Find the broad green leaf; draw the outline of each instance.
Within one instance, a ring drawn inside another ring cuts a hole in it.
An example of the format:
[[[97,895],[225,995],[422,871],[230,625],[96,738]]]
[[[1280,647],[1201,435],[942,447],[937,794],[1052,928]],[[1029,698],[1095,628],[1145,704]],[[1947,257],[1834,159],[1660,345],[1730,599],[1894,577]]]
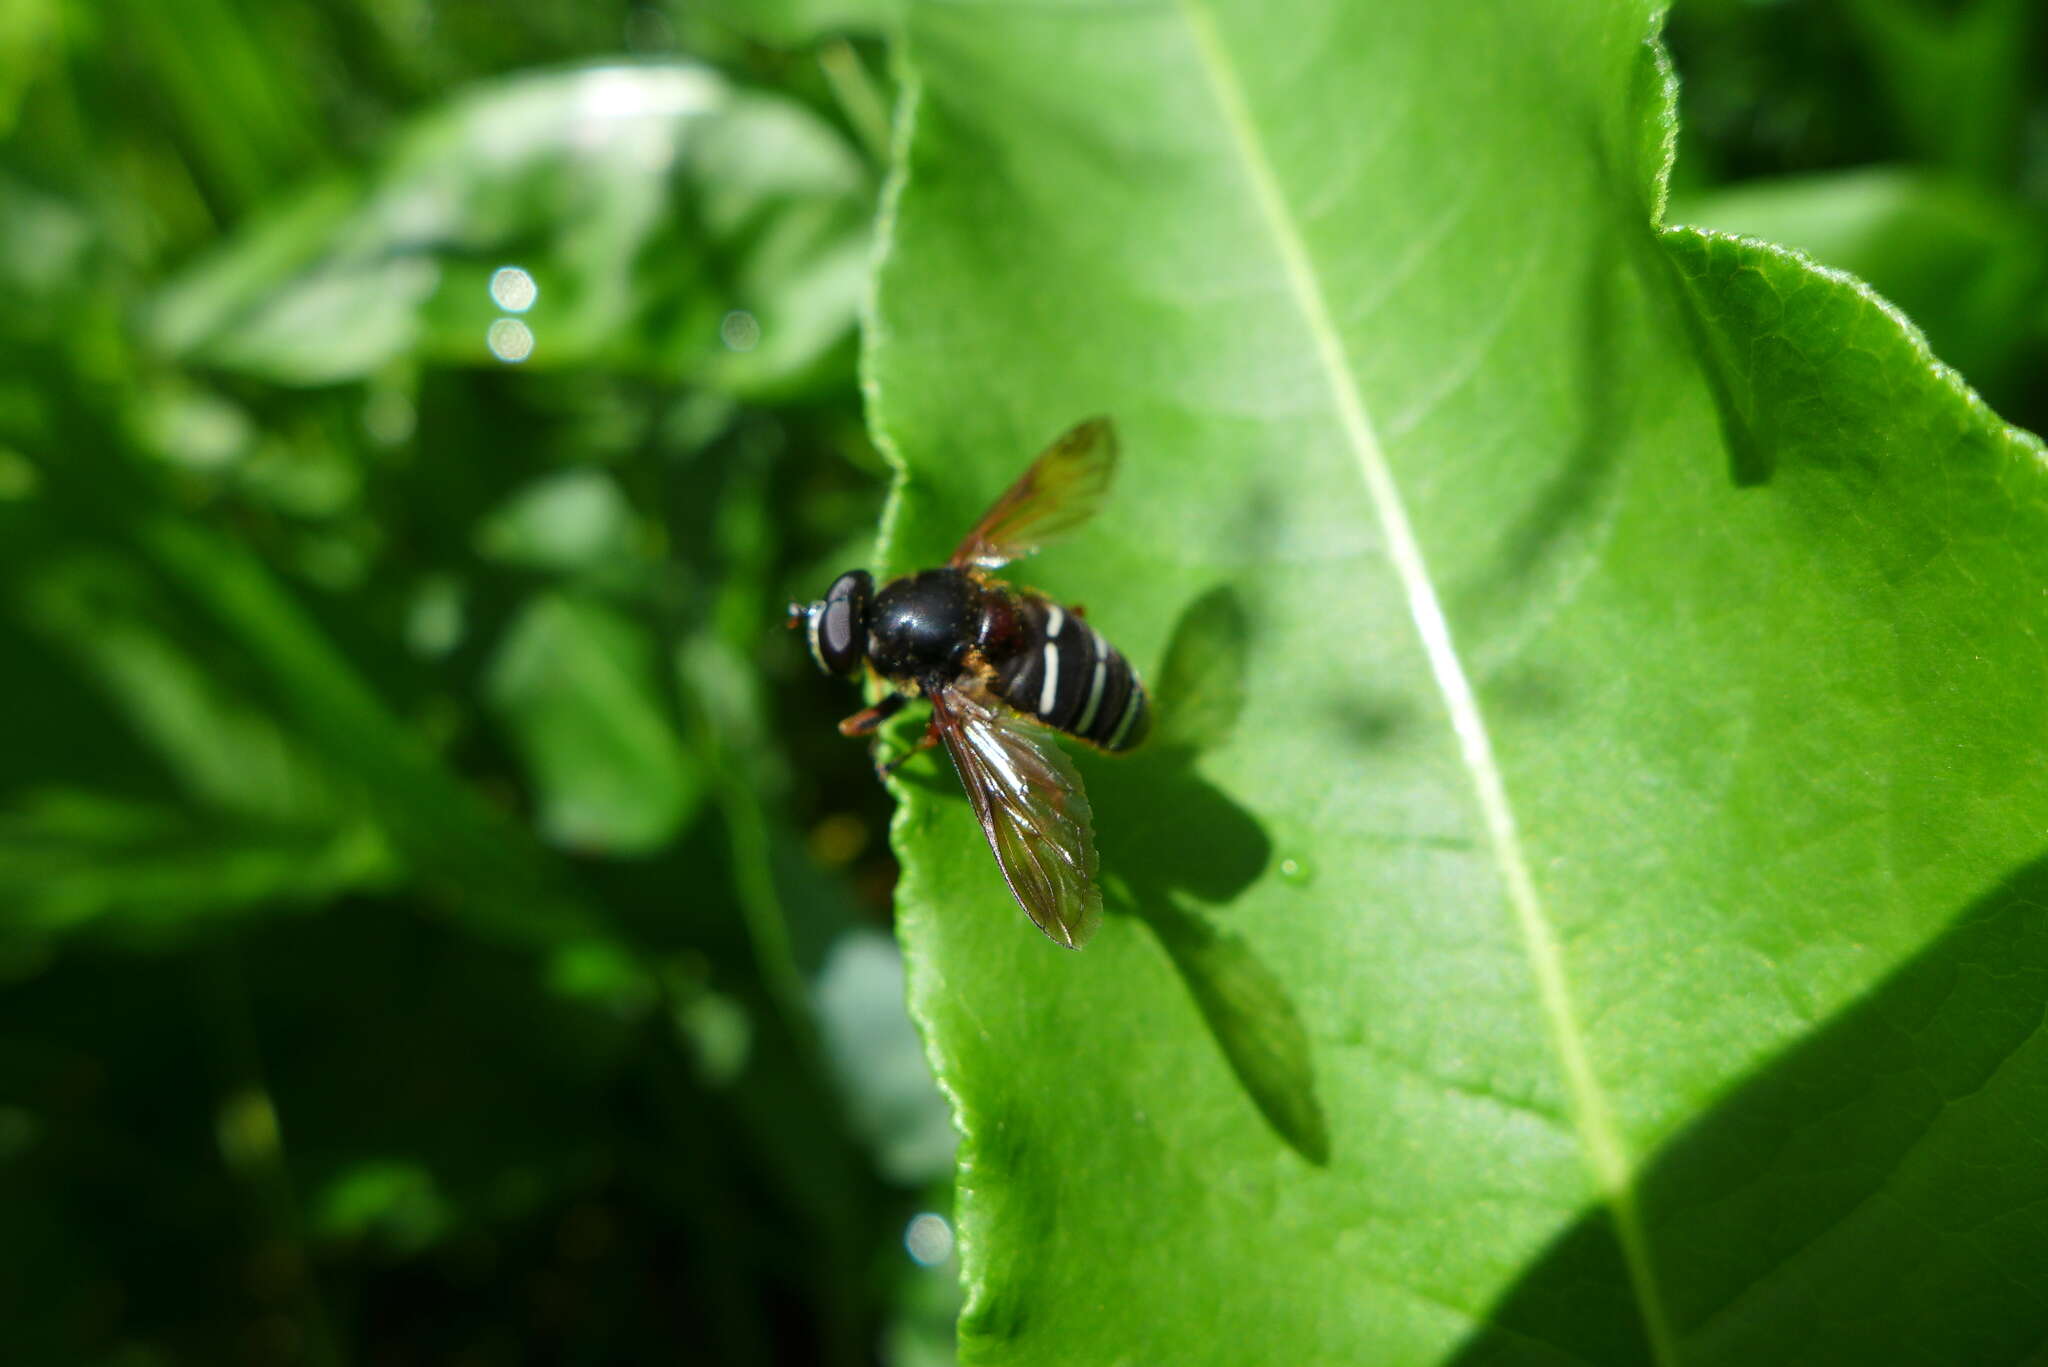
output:
[[[286,383],[311,384],[361,378],[402,355],[475,365],[515,359],[539,366],[603,366],[677,376],[753,395],[797,385],[849,337],[867,260],[868,175],[855,154],[829,126],[787,97],[735,87],[705,67],[670,62],[515,77],[474,90],[411,124],[365,183],[327,182],[199,263],[162,293],[150,318],[157,343],[181,358]]]
[[[509,629],[491,664],[487,694],[525,759],[537,790],[539,827],[551,841],[570,848],[617,854],[646,853],[664,845],[693,813],[702,797],[703,778],[672,724],[656,689],[658,650],[646,630],[595,600],[551,592],[535,599]]]
[[[1119,487],[1095,524],[1015,575],[1087,609],[1156,685],[1162,736],[1127,761],[1084,757],[1111,915],[1079,956],[1036,935],[1009,898],[943,759],[906,767],[896,834],[911,1001],[960,1124],[965,1362],[1874,1362],[2019,1361],[2048,1330],[2048,1211],[2033,1150],[2048,1068],[2038,1032],[2048,939],[2029,927],[2048,830],[2042,585],[2048,582],[2048,479],[2039,442],[1999,423],[1893,310],[1854,281],[1778,248],[1660,222],[1674,114],[1649,5],[1297,5],[1180,3],[920,5],[909,20],[906,147],[870,338],[871,421],[903,470],[882,556],[892,572],[934,563],[1039,445],[1083,415],[1113,413],[1125,440]]]
[[[2026,394],[2038,385],[2038,349],[2048,332],[2048,241],[2024,208],[1954,183],[1900,168],[1876,168],[1755,182],[1674,201],[1672,216],[1679,221],[1748,235],[1799,249],[1816,259],[1858,275],[1907,312],[1942,357],[1992,396]]]

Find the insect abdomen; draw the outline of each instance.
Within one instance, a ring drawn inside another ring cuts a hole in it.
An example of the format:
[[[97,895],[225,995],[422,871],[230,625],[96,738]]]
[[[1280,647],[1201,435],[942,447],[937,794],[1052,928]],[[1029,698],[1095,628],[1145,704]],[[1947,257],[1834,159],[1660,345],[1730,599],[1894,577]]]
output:
[[[1056,729],[1111,751],[1130,750],[1142,741],[1150,728],[1149,705],[1142,686],[1127,660],[1076,614],[1040,598],[1025,596],[1018,605],[1024,629],[1014,653],[997,664],[997,691],[1008,704]]]

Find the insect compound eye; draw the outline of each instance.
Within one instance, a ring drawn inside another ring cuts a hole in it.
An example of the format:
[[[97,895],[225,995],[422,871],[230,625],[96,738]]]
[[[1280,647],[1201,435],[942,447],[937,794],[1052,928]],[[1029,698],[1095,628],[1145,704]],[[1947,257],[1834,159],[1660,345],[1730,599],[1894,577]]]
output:
[[[822,603],[816,606],[812,620],[812,642],[814,654],[822,667],[829,672],[843,675],[855,672],[867,653],[867,618],[873,578],[865,571],[850,571],[835,580]]]

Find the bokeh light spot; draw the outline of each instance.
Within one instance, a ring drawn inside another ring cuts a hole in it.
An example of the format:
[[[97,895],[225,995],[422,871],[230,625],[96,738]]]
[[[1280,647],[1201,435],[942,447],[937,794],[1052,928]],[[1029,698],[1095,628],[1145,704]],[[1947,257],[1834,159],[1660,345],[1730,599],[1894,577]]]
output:
[[[276,1115],[267,1092],[254,1088],[244,1088],[227,1095],[217,1106],[215,1119],[217,1140],[221,1154],[231,1168],[246,1169],[258,1164],[275,1161],[279,1148],[279,1129]]]
[[[492,299],[501,308],[512,313],[523,313],[532,307],[538,296],[538,285],[527,271],[517,266],[504,266],[494,272],[490,280],[489,288]]]
[[[535,340],[532,330],[523,321],[513,318],[499,318],[492,323],[487,334],[487,344],[492,354],[500,360],[509,363],[523,362],[532,354]]]
[[[908,1223],[904,1236],[905,1246],[912,1259],[924,1266],[934,1266],[945,1262],[952,1253],[954,1238],[949,1222],[941,1215],[925,1211],[913,1217]]]
[[[759,342],[761,335],[761,325],[750,312],[743,310],[733,310],[725,315],[720,330],[722,340],[729,349],[738,352],[751,351]]]

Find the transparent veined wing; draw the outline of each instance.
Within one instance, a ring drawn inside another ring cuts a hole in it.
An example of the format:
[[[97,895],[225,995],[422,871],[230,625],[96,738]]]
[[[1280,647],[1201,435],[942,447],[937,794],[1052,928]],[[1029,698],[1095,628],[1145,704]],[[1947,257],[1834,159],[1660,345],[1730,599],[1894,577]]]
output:
[[[959,545],[948,563],[953,567],[994,568],[1031,554],[1049,541],[1075,528],[1095,513],[1109,489],[1116,461],[1117,443],[1113,422],[1100,416],[1081,423],[1053,442],[993,505]]]
[[[1079,774],[1051,734],[1023,721],[989,696],[978,680],[970,678],[926,688],[937,728],[950,753],[976,815],[1011,891],[1035,924],[1058,944],[1079,949],[1093,933],[1102,913],[1091,812]]]

